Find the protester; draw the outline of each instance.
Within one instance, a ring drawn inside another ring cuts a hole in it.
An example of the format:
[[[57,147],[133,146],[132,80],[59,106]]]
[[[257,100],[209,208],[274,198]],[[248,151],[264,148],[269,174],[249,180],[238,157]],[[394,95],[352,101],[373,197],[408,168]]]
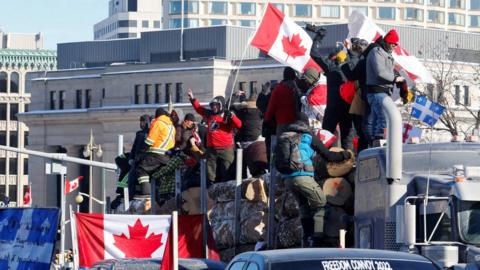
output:
[[[262,90],[257,99],[256,104],[257,108],[261,111],[261,116],[263,121],[262,124],[262,128],[261,135],[265,138],[265,142],[267,157],[267,162],[269,165],[270,160],[271,136],[276,133],[276,128],[273,123],[267,124],[264,120],[270,98],[273,90],[276,86],[276,84],[271,84],[270,82],[266,82],[266,83],[262,85]]]
[[[350,81],[355,81],[355,94],[349,112],[352,117],[354,128],[359,139],[357,151],[359,152],[367,148],[369,144],[369,140],[365,130],[365,126],[364,124],[366,120],[365,116],[369,110],[368,104],[366,98],[367,91],[366,84],[366,56],[372,47],[368,46],[368,42],[365,40],[357,38],[350,39],[351,47],[349,50],[349,57],[346,63],[341,66],[342,71],[347,79]]]
[[[143,153],[140,151],[147,148],[145,141],[148,135],[150,129],[151,119],[151,115],[145,114],[140,117],[140,130],[136,132],[136,135],[130,152],[129,157],[130,170],[128,176],[128,183],[129,199],[132,200],[136,192],[136,187],[138,183],[137,178],[137,173],[136,169],[140,160],[143,158]]]
[[[393,49],[398,45],[399,37],[395,29],[391,29],[382,39],[381,37],[376,40],[374,46],[367,55],[366,62],[366,83],[368,91],[367,96],[368,103],[371,109],[367,121],[366,130],[371,142],[372,141],[384,138],[384,130],[386,127],[386,122],[382,106],[382,103],[385,98],[390,98],[395,83],[403,82],[405,79],[394,70],[394,60],[392,54]]]
[[[295,81],[297,77],[295,72],[291,67],[286,67],[283,72],[283,79],[275,88],[272,92],[264,118],[264,122],[268,127],[276,126],[276,135],[279,136],[286,125],[294,122],[297,118],[297,114],[299,110],[296,103],[297,95],[298,90]]]
[[[271,88],[271,84],[270,82],[266,82],[266,83],[262,85],[262,89],[260,93],[257,98],[256,103],[257,108],[261,111],[262,115],[262,119],[263,118],[267,110],[268,105],[271,95],[273,88]]]
[[[321,246],[325,239],[324,230],[324,224],[326,197],[318,183],[314,179],[313,157],[316,152],[328,161],[341,161],[351,158],[351,154],[347,151],[341,152],[330,152],[317,137],[312,134],[312,130],[308,125],[308,116],[301,114],[298,120],[286,126],[285,131],[278,139],[276,150],[276,166],[278,171],[282,174],[285,183],[295,196],[300,208],[301,221],[304,232],[304,247],[310,247]]]
[[[206,152],[207,160],[207,177],[210,182],[211,183],[217,180],[222,181],[230,180],[227,178],[227,174],[234,159],[234,146],[233,137],[234,129],[240,129],[242,125],[241,120],[232,112],[225,108],[225,100],[223,96],[218,96],[211,100],[209,104],[210,109],[207,109],[201,106],[198,100],[194,98],[193,92],[190,88],[187,93],[195,111],[199,114],[206,120],[208,129],[207,134],[207,148]]]
[[[311,53],[310,54],[314,61],[323,69],[327,82],[327,103],[323,120],[322,128],[334,133],[335,133],[338,124],[340,128],[341,146],[345,149],[353,149],[352,119],[349,113],[350,105],[340,97],[340,86],[346,82],[346,79],[341,70],[340,66],[346,59],[346,53],[339,48],[327,57],[323,56],[321,52],[321,39],[317,33],[312,45]]]
[[[166,152],[175,147],[175,128],[169,115],[163,108],[158,108],[155,113],[155,118],[152,123],[148,136],[145,140],[145,142],[148,146],[148,148],[140,161],[137,169],[138,179],[140,186],[140,198],[145,199],[149,198],[151,193],[150,180],[150,176],[156,171],[167,163],[169,159]]]

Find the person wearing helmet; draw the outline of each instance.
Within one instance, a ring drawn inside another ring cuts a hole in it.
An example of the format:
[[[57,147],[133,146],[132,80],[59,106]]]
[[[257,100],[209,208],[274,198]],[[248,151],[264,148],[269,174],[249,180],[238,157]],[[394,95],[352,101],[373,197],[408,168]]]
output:
[[[225,108],[225,98],[221,96],[217,96],[212,99],[209,104],[209,109],[202,107],[197,99],[195,99],[192,91],[190,88],[187,93],[194,110],[206,120],[207,124],[206,156],[207,158],[207,177],[210,182],[211,183],[217,180],[221,181],[225,181],[229,180],[227,174],[234,159],[234,142],[233,137],[234,129],[240,129],[242,125],[241,120],[232,112]]]

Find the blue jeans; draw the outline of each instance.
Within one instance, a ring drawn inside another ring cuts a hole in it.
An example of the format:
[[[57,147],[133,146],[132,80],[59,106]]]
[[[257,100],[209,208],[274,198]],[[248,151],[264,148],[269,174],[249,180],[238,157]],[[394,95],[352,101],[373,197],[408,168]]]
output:
[[[389,96],[385,93],[368,93],[367,96],[368,103],[370,107],[370,110],[367,115],[367,119],[365,127],[367,135],[371,143],[376,137],[384,137],[384,130],[386,127],[386,123],[385,116],[383,111],[382,104],[383,100]]]

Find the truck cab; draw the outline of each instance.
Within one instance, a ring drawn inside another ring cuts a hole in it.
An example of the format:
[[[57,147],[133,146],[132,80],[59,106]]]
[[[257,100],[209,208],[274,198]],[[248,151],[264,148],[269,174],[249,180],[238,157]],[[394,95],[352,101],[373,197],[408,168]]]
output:
[[[447,143],[419,144],[403,144],[401,148],[401,161],[397,163],[401,166],[401,177],[396,178],[388,177],[386,168],[396,164],[388,164],[388,147],[379,147],[366,150],[359,154],[355,179],[355,247],[406,251],[421,254],[431,259],[443,267],[472,267],[478,269],[477,263],[480,259],[480,201],[480,144],[469,142],[451,142]]]

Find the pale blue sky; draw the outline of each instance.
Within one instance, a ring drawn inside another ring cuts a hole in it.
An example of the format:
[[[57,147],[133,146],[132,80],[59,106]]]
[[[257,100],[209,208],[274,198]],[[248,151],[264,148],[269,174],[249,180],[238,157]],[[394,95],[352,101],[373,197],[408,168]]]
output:
[[[23,33],[33,33],[42,32],[44,35],[44,48],[49,49],[56,49],[56,44],[61,43],[77,41],[93,40],[93,25],[108,16],[108,0],[0,0],[0,26],[4,32]]]

